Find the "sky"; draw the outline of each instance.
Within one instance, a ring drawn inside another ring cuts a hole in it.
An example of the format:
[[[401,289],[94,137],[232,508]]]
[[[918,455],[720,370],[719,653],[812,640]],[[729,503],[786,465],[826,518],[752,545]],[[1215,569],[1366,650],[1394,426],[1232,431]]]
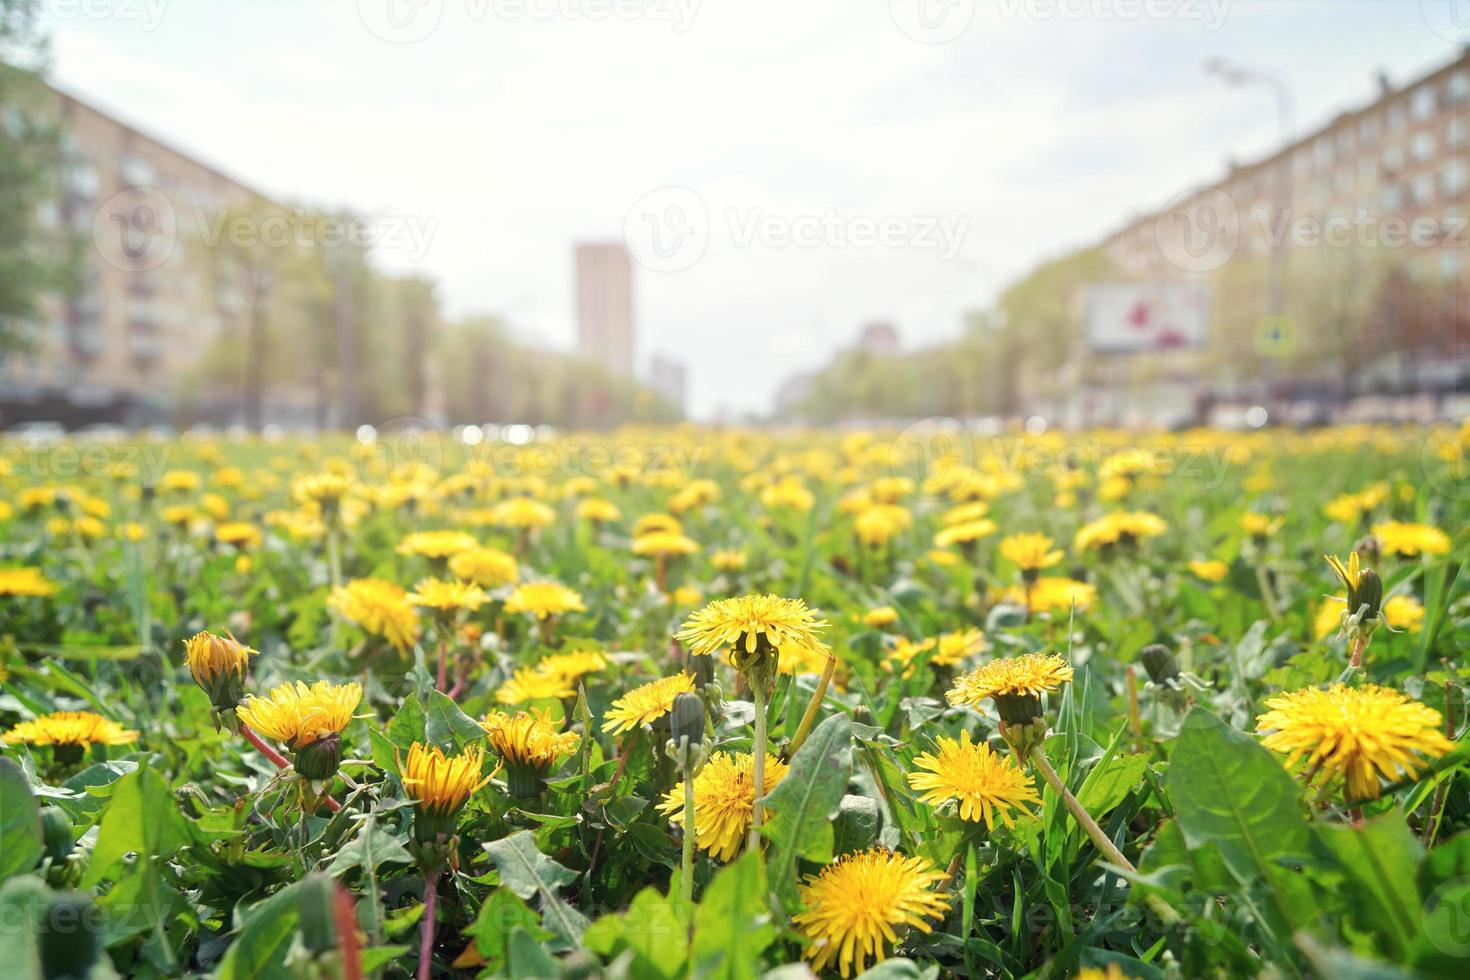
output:
[[[639,366],[660,351],[687,362],[690,413],[698,419],[769,410],[775,390],[792,373],[820,367],[874,319],[895,323],[908,349],[941,343],[1039,261],[1097,241],[1128,219],[1277,146],[1281,130],[1268,88],[1229,88],[1201,67],[1215,56],[1278,74],[1293,92],[1298,133],[1373,98],[1379,69],[1401,84],[1457,56],[1456,39],[1470,40],[1469,0],[385,0],[39,0],[52,40],[53,78],[59,86],[278,199],[378,215],[380,265],[435,278],[448,315],[500,314],[524,342],[564,350],[574,345],[573,243],[625,240],[635,258]]]

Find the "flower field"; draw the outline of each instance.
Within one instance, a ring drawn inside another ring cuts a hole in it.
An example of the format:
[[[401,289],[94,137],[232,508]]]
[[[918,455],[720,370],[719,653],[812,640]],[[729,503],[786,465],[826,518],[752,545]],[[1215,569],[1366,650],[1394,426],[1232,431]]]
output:
[[[0,449],[0,938],[6,977],[1087,977],[1465,977],[1470,956],[1470,820],[1464,654],[1470,647],[1470,426],[1430,431],[1358,427],[1299,432],[971,436],[959,431],[782,434],[685,428],[469,444],[453,438],[196,439]]]

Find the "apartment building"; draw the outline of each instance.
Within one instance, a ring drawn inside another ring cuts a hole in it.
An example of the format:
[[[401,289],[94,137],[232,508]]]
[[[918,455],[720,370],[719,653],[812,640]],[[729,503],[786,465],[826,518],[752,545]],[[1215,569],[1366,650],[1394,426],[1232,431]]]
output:
[[[62,130],[65,162],[60,199],[43,208],[44,225],[69,232],[81,245],[81,287],[73,296],[47,298],[29,350],[0,356],[0,419],[6,424],[27,421],[158,423],[170,421],[200,358],[220,332],[238,327],[246,299],[206,251],[212,222],[223,210],[262,198],[251,188],[205,163],[68,94],[52,90]],[[200,410],[208,416],[210,395],[199,394]]]

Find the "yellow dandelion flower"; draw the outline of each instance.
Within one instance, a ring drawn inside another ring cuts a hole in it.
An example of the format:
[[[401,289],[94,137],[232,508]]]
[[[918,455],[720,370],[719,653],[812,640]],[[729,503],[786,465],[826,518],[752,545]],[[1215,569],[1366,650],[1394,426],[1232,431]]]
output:
[[[351,488],[350,482],[345,475],[334,473],[320,473],[322,474],[298,476],[292,483],[292,496],[301,505],[330,509],[340,504]]]
[[[343,586],[334,589],[328,599],[329,607],[370,634],[382,637],[398,650],[409,650],[416,641],[419,631],[418,615],[405,590],[394,583],[372,578],[351,580]]]
[[[1021,533],[1008,536],[1002,539],[999,545],[1001,555],[1024,572],[1034,572],[1057,565],[1064,558],[1064,552],[1053,547],[1054,543],[1049,536],[1039,533]]]
[[[622,511],[613,503],[603,498],[593,497],[588,497],[578,502],[575,512],[576,519],[598,524],[615,522],[622,518]]]
[[[802,954],[819,974],[835,959],[842,978],[865,971],[870,958],[879,963],[887,958],[887,949],[901,941],[897,930],[909,925],[927,934],[932,931],[928,920],[942,918],[952,905],[949,896],[933,889],[947,876],[921,857],[907,857],[877,847],[865,852],[847,854],[815,876],[808,875],[798,893],[803,910],[792,918],[797,930],[811,941]]]
[[[913,519],[909,509],[893,504],[877,504],[859,513],[854,521],[854,529],[859,542],[870,547],[880,547],[912,526]]]
[[[605,654],[595,651],[578,651],[549,655],[541,659],[535,666],[538,671],[557,674],[573,682],[585,675],[606,669],[608,662]]]
[[[1106,968],[1086,967],[1081,969],[1073,975],[1072,980],[1132,980],[1117,963],[1109,963]]]
[[[641,556],[672,556],[693,554],[699,550],[699,545],[689,537],[677,532],[656,531],[644,534],[633,539],[631,547],[633,554]]]
[[[981,519],[954,524],[946,527],[935,535],[933,542],[936,548],[943,549],[958,544],[968,544],[992,535],[998,530],[998,526],[991,519]]]
[[[983,635],[979,629],[972,628],[964,630],[944,633],[938,637],[937,651],[930,662],[934,665],[944,667],[952,666],[986,649],[986,642]]]
[[[475,547],[452,555],[449,560],[449,570],[455,577],[484,588],[493,588],[513,583],[518,579],[519,569],[516,559],[509,553],[493,548]]]
[[[497,702],[506,705],[515,705],[542,699],[560,699],[576,695],[571,680],[562,674],[544,671],[537,668],[529,667],[519,669],[497,689],[495,696]]]
[[[424,578],[416,584],[412,593],[407,594],[406,600],[414,606],[431,609],[441,614],[463,611],[474,612],[489,598],[485,592],[477,586],[469,583],[431,578]]]
[[[490,780],[491,775],[481,775],[485,755],[484,748],[479,746],[468,748],[461,754],[448,755],[438,748],[415,742],[411,745],[406,762],[399,760],[400,780],[404,788],[421,810],[438,817],[452,817],[462,808],[470,796]]]
[[[734,755],[724,752],[715,752],[694,779],[695,845],[721,861],[728,862],[738,853],[751,822],[754,799],[753,755],[747,753]],[[679,781],[657,807],[676,825],[683,826],[685,782]],[[762,797],[770,793],[787,773],[789,766],[774,755],[768,753],[764,767]]]
[[[733,549],[722,549],[714,552],[710,555],[710,560],[713,567],[720,571],[729,572],[739,571],[747,566],[748,558],[744,551]]]
[[[443,559],[476,548],[478,543],[474,536],[467,532],[455,530],[435,530],[409,533],[403,537],[396,549],[397,553],[405,555],[416,555],[436,559]]]
[[[829,624],[815,617],[803,600],[784,598],[769,594],[744,596],[714,601],[690,616],[675,637],[696,655],[709,655],[725,650],[741,647],[748,654],[756,651],[762,639],[780,655],[795,654],[797,650],[825,652],[826,648],[816,635]]]
[[[1002,718],[1009,722],[1028,722],[1041,715],[1040,696],[1056,689],[1073,678],[1073,668],[1058,654],[1031,653],[1015,657],[993,660],[958,678],[946,697],[952,705],[977,706],[987,698],[994,698]]]
[[[491,748],[500,756],[506,767],[508,789],[514,797],[526,798],[538,795],[543,787],[545,777],[558,760],[573,752],[581,741],[577,732],[559,732],[546,710],[533,710],[529,712],[518,712],[513,715],[491,710],[480,726],[486,731]]]
[[[1318,777],[1343,776],[1350,800],[1374,799],[1380,792],[1380,778],[1395,781],[1403,777],[1414,778],[1425,761],[1432,761],[1452,749],[1452,743],[1442,734],[1443,724],[1440,713],[1393,690],[1369,684],[1353,689],[1337,683],[1327,690],[1309,688],[1266,699],[1265,704],[1270,710],[1256,719],[1265,747],[1286,754],[1288,767],[1305,758],[1308,766],[1306,780],[1309,785]]]
[[[0,738],[6,745],[27,744],[37,746],[71,747],[81,749],[93,744],[112,745],[130,744],[138,740],[139,732],[122,728],[118,723],[89,711],[56,711],[16,725]]]
[[[679,534],[683,533],[683,525],[679,519],[669,514],[663,513],[649,513],[638,518],[632,529],[632,536],[636,538],[656,533]]]
[[[1074,548],[1078,551],[1105,548],[1112,545],[1129,545],[1144,539],[1160,536],[1167,531],[1168,525],[1162,518],[1147,512],[1119,512],[1104,516],[1085,525],[1077,533],[1074,540]]]
[[[495,523],[503,527],[521,529],[536,529],[550,525],[555,519],[555,511],[549,506],[532,498],[522,496],[506,500],[497,505],[493,511]]]
[[[215,539],[221,543],[230,545],[242,549],[258,548],[263,540],[263,534],[257,526],[248,522],[236,521],[217,524],[214,529]]]
[[[61,588],[58,584],[46,578],[39,569],[32,567],[20,567],[18,568],[0,568],[0,596],[29,597],[46,597],[54,594]]]
[[[898,621],[899,615],[896,609],[891,606],[882,606],[867,610],[863,616],[864,625],[874,628],[881,628],[892,624]]]
[[[654,721],[668,713],[676,696],[681,693],[695,691],[694,678],[686,672],[659,679],[632,689],[613,702],[604,716],[603,730],[607,733],[617,735]]]
[[[1415,597],[1408,595],[1398,595],[1388,599],[1383,603],[1381,614],[1384,620],[1391,629],[1416,633],[1421,632],[1425,615],[1424,607]]]
[[[585,612],[586,607],[582,596],[576,591],[554,582],[534,582],[524,584],[516,588],[505,602],[504,610],[511,614],[530,614],[540,620],[570,612]]]
[[[1008,827],[1013,826],[1013,810],[1029,816],[1025,804],[1041,802],[1032,782],[1009,754],[995,753],[986,743],[972,743],[969,731],[964,731],[959,741],[942,735],[936,739],[936,751],[914,757],[914,767],[926,771],[910,773],[907,778],[911,787],[920,793],[919,800],[935,806],[954,800],[958,802],[958,811],[962,820],[974,822],[983,821],[988,829],[993,829],[996,815]]]
[[[261,734],[298,749],[328,737],[338,735],[346,727],[362,697],[362,686],[356,682],[338,686],[323,679],[310,686],[301,681],[281,685],[271,690],[268,697],[251,695],[236,709],[240,719]]]
[[[815,496],[799,479],[787,477],[763,489],[759,496],[764,507],[773,510],[784,509],[804,514],[810,511],[815,503]]]
[[[1440,529],[1430,525],[1390,521],[1372,525],[1372,532],[1379,540],[1384,552],[1407,557],[1447,555],[1451,548],[1451,539]]]
[[[1240,521],[1242,529],[1250,536],[1257,539],[1265,539],[1275,535],[1284,524],[1284,518],[1280,517],[1273,518],[1268,515],[1249,511],[1241,515]]]
[[[1230,567],[1222,561],[1216,560],[1192,560],[1187,564],[1191,573],[1202,580],[1214,583],[1223,580],[1228,573]]]

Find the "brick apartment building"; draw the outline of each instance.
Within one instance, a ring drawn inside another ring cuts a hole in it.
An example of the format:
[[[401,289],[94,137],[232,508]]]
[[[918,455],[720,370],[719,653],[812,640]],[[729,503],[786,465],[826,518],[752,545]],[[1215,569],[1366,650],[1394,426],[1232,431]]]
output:
[[[64,167],[60,199],[44,207],[41,219],[47,227],[68,232],[81,244],[80,288],[70,297],[47,297],[29,350],[0,355],[0,425],[29,421],[59,421],[73,427],[96,421],[148,424],[174,422],[184,404],[191,418],[227,422],[233,409],[217,392],[201,391],[191,378],[202,354],[221,332],[239,328],[246,299],[203,253],[209,216],[264,198],[243,183],[72,96],[52,90],[63,135]]]

